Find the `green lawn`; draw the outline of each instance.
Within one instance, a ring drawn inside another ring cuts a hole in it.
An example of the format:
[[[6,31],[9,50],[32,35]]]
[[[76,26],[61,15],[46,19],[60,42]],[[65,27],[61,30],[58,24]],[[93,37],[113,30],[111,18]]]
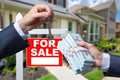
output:
[[[36,79],[37,80],[57,80],[57,78],[51,74],[50,73],[40,78]]]
[[[116,53],[118,52],[114,53],[113,55],[120,56],[120,53]]]
[[[93,70],[94,71],[88,72],[88,73],[84,75],[88,80],[102,80],[104,77],[103,72],[99,70],[97,68]]]
[[[88,72],[88,73],[84,75],[88,80],[102,80],[104,77],[103,72],[99,70],[97,68],[93,70],[94,71]],[[112,55],[120,56],[120,53],[113,53]]]

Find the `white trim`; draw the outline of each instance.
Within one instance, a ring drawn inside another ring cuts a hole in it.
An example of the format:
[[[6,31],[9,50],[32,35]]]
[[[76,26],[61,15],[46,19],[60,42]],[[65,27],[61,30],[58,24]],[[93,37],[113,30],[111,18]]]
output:
[[[48,34],[49,33],[48,29],[34,29],[30,31],[29,32],[30,36],[32,34]],[[67,33],[67,29],[51,29],[52,34],[63,34]],[[3,30],[1,29],[0,29],[1,32]]]
[[[88,30],[88,42],[90,42],[90,29],[91,23],[91,19],[89,19]]]
[[[29,30],[29,34],[49,34],[49,33],[48,29],[34,29],[30,31]],[[67,31],[67,29],[51,29],[51,33],[54,34],[65,34]]]
[[[10,23],[9,19],[10,11],[9,10],[5,10],[4,17],[5,20],[4,23],[5,26],[3,27],[7,27]]]
[[[92,24],[94,24],[94,28],[93,37],[93,41],[97,40],[95,39],[96,31],[96,21],[94,19],[94,23]]]

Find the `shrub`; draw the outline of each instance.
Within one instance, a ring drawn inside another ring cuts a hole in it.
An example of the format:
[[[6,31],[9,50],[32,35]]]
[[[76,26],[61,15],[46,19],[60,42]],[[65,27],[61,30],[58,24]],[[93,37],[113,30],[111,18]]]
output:
[[[6,62],[6,66],[9,67],[14,67],[16,62],[16,57],[17,56],[13,55],[5,58]]]
[[[12,71],[13,74],[16,75],[16,65]]]
[[[34,72],[34,70],[30,70],[29,73],[29,75],[32,75]]]
[[[114,38],[110,40],[112,41],[111,42],[115,43],[119,43],[120,45],[120,38]]]
[[[108,38],[104,38],[99,41],[95,43],[95,45],[98,49],[102,51],[102,50],[106,52],[115,48],[116,46],[114,44],[110,43]]]
[[[2,72],[3,75],[5,75],[9,73],[10,71],[8,67],[5,67]]]
[[[115,52],[120,52],[120,45],[116,45],[118,46],[115,48]]]

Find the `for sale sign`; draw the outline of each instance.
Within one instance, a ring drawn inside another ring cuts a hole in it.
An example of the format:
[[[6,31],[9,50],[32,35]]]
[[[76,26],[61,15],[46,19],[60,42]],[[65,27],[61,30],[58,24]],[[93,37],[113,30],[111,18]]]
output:
[[[27,50],[26,54],[26,58],[27,66],[62,66],[62,54],[57,48],[58,42],[62,40],[61,38],[56,38],[53,40],[49,40],[46,38],[29,38],[28,41],[30,44],[31,45],[27,48],[26,52]]]

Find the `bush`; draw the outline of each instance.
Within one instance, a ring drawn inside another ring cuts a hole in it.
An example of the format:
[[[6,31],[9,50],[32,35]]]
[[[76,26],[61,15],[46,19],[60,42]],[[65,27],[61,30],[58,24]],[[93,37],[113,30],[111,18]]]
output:
[[[12,71],[13,74],[16,75],[16,65]]]
[[[119,54],[120,50],[120,45],[117,45],[116,49],[115,47],[115,52],[118,52]]]
[[[120,44],[120,38],[115,38],[111,39],[112,44],[113,43],[117,43]]]
[[[16,56],[14,55],[10,56],[5,58],[6,62],[6,66],[9,67],[15,68],[14,67],[16,63]]]
[[[5,75],[9,73],[10,71],[8,67],[5,67],[2,72],[3,75]]]
[[[99,41],[95,43],[95,45],[100,51],[104,50],[103,51],[107,52],[116,48],[116,45],[110,42],[111,41],[107,38],[104,38]]]

